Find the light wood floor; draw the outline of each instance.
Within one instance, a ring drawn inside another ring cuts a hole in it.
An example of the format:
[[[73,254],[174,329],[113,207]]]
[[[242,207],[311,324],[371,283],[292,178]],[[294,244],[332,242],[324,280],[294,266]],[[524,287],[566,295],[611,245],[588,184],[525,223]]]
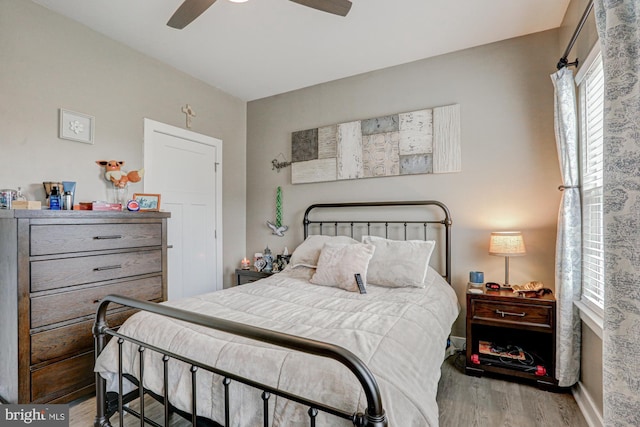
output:
[[[481,378],[466,376],[460,368],[456,366],[456,356],[452,356],[443,363],[441,371],[442,375],[438,388],[437,400],[440,412],[440,427],[562,427],[587,427],[587,424],[571,394],[546,392],[530,385],[520,384],[487,377]],[[89,427],[93,425],[95,414],[95,397],[73,404],[70,409],[70,427]],[[150,397],[146,406],[147,415],[158,414],[157,421],[162,419],[162,410]],[[172,415],[170,427],[182,427],[191,424],[177,415]],[[139,426],[139,421],[128,414],[125,418],[124,427]],[[111,418],[113,427],[118,427],[117,415]]]
[[[442,375],[438,388],[437,398],[440,414],[440,427],[456,427],[460,426],[471,427],[538,427],[543,426],[558,427],[562,426],[573,427],[584,427],[588,426],[572,395],[568,393],[554,393],[541,390],[534,386],[488,377],[479,378],[465,375],[463,369],[457,366],[463,362],[464,358],[456,360],[456,356],[452,356],[443,363],[441,371]]]

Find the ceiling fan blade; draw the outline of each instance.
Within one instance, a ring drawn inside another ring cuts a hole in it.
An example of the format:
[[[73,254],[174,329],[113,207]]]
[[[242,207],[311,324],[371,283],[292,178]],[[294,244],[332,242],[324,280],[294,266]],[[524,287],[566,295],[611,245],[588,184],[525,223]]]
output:
[[[352,5],[351,1],[347,0],[290,0],[296,3],[303,5],[322,11],[341,16],[346,16],[349,12]]]
[[[185,0],[172,16],[167,23],[168,26],[178,29],[182,29],[188,25],[210,7],[217,0]]]

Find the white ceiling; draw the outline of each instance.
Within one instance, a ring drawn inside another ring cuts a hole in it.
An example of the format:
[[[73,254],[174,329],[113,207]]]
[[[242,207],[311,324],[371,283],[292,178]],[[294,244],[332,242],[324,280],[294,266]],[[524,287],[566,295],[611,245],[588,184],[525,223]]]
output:
[[[308,8],[286,0],[251,0],[241,4],[219,0],[202,15],[183,30],[170,29],[165,24],[183,0],[33,0],[33,1],[187,73],[234,96],[249,101],[353,75],[544,30],[559,27],[570,0],[354,0],[350,13],[344,18]]]

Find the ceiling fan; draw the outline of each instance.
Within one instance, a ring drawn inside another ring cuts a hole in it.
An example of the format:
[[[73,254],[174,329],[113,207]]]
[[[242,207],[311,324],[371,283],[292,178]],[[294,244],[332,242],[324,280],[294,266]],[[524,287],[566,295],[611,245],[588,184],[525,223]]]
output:
[[[182,29],[189,24],[209,8],[217,0],[185,0],[168,21],[167,25],[173,28]],[[289,0],[296,3],[329,13],[341,16],[346,16],[351,8],[352,4],[350,0]]]

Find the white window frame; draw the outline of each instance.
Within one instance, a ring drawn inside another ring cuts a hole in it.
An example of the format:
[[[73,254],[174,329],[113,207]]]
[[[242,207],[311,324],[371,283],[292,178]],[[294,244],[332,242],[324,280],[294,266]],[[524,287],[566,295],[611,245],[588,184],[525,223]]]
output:
[[[586,129],[585,122],[586,109],[583,83],[596,61],[601,61],[601,54],[599,41],[593,48],[577,74],[575,80],[578,87],[578,94],[580,138],[580,165],[581,187],[581,196],[584,203],[585,199],[585,191],[589,191],[589,187],[593,188],[593,181],[590,182],[583,179],[587,168],[584,166],[585,156],[586,155],[584,146],[590,134]],[[584,295],[584,288],[581,294],[581,300],[574,302],[580,311],[580,318],[602,339],[602,334],[604,313],[603,306],[600,306],[595,300]],[[601,258],[602,278],[602,282],[596,285],[595,294],[598,295],[596,299],[601,299],[604,303],[604,262]],[[585,234],[587,231],[585,225],[586,216],[583,209],[583,285],[586,277],[585,272],[585,252],[584,248],[585,242],[590,239],[585,239]],[[602,258],[604,257],[603,236],[604,230],[603,223],[599,225],[601,238],[599,251]],[[602,207],[599,213],[602,220],[604,213]],[[592,260],[597,257],[591,257]]]

